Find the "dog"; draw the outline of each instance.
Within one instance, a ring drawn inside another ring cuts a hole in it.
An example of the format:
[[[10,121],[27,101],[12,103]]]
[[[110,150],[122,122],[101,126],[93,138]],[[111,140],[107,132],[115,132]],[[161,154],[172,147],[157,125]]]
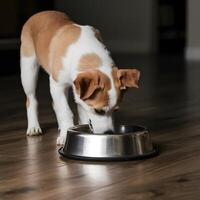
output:
[[[62,146],[65,142],[68,128],[74,126],[72,112],[67,101],[68,89],[72,87],[73,92],[78,111],[80,124],[87,124],[91,122],[94,132],[98,133],[102,133],[113,130],[112,112],[118,108],[124,92],[133,87],[138,88],[138,84],[140,73],[137,69],[118,69],[115,65],[111,57],[109,52],[104,45],[99,31],[92,26],[84,25],[80,25],[72,21],[68,16],[61,12],[55,11],[44,11],[31,16],[23,26],[21,34],[20,60],[21,72],[21,82],[26,95],[26,103],[28,124],[27,133],[28,136],[38,135],[42,133],[38,119],[37,109],[36,88],[39,66],[42,66],[45,71],[49,74],[50,87],[50,91],[53,101],[53,106],[56,116],[60,133],[57,139],[57,144]]]

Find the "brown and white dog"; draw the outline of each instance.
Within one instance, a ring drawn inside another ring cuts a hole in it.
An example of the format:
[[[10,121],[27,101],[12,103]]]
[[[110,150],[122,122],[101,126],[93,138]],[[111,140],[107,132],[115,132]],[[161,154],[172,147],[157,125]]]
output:
[[[66,96],[69,86],[73,88],[74,97],[77,104],[79,115],[79,123],[82,124],[88,123],[90,119],[95,132],[102,133],[113,129],[112,112],[117,108],[121,100],[122,95],[127,88],[134,87],[138,88],[138,83],[140,72],[135,69],[118,69],[111,58],[108,51],[103,44],[98,30],[90,26],[85,26],[79,25],[70,20],[64,13],[53,11],[45,11],[34,15],[27,21],[23,27],[21,35],[21,80],[27,99],[26,103],[27,109],[28,124],[27,135],[37,135],[42,132],[38,121],[37,110],[37,100],[35,94],[39,65],[41,65],[50,77],[50,90],[53,101],[53,105],[56,115],[60,132],[57,142],[58,145],[63,145],[66,139],[67,129],[73,126],[73,115],[69,107]]]

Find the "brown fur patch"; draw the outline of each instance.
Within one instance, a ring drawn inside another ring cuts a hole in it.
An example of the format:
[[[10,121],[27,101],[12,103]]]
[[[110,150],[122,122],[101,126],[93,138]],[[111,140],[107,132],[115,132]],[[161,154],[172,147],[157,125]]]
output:
[[[24,26],[23,31],[22,29],[21,39],[21,43],[20,52],[22,56],[30,57],[35,55],[34,45],[32,39],[31,34],[30,36],[30,31],[28,27]]]
[[[118,69],[117,67],[113,67],[112,71],[112,75],[113,77],[114,83],[117,93],[117,101],[116,108],[119,105],[122,100],[123,97],[125,92],[126,92],[128,88],[134,88],[132,87],[138,88],[138,83],[140,75],[140,72],[136,69]]]
[[[113,67],[112,72],[112,76],[114,81],[115,89],[116,87],[117,97],[117,102],[116,106],[118,106],[122,100],[123,94],[121,90],[120,89],[120,85],[121,87],[120,81],[117,74],[118,70],[118,68],[117,67]]]
[[[77,93],[78,93],[87,104],[92,107],[98,109],[108,105],[108,92],[111,87],[111,85],[109,77],[103,73],[98,70],[91,70],[93,71],[88,71],[80,73],[76,79],[74,83],[76,88]],[[86,99],[85,97],[86,95],[84,93],[88,94]],[[85,92],[83,93],[82,93],[83,90]]]
[[[21,54],[25,56],[29,56],[36,55],[39,63],[50,75],[53,71],[53,78],[57,79],[58,72],[62,66],[61,65],[61,58],[68,46],[74,42],[79,37],[80,33],[80,27],[73,25],[73,21],[72,21],[63,13],[56,11],[45,11],[34,15],[27,21],[23,27],[21,37]],[[52,53],[50,50],[54,48]],[[59,36],[60,38],[55,38]]]
[[[100,67],[102,65],[102,61],[100,57],[96,54],[94,53],[90,53],[92,54],[84,54],[80,59],[78,66],[79,70],[92,69]]]
[[[81,31],[80,27],[76,26],[71,24],[72,25],[67,25],[62,27],[53,38],[50,47],[49,59],[50,63],[49,64],[51,69],[52,77],[56,80],[57,80],[59,71],[62,67],[62,56],[67,53],[67,50],[70,45],[76,42],[77,39],[79,38]]]
[[[138,88],[139,86],[138,87],[138,83],[140,76],[140,71],[136,69],[121,69],[117,71],[117,75],[119,80],[120,80],[120,86],[121,84],[120,89],[123,90],[129,88],[134,88],[132,87]]]

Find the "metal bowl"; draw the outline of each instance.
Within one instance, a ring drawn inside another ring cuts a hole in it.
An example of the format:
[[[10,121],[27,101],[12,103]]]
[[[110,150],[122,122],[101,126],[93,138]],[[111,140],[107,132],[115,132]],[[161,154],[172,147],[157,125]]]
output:
[[[59,149],[59,153],[63,156],[68,158],[84,160],[105,161],[124,160],[128,160],[144,158],[156,155],[157,152],[155,148],[153,147],[150,135],[147,128],[141,126],[133,125],[135,126],[125,125],[121,125],[115,129],[115,133],[110,133],[102,134],[92,133],[88,125],[79,125],[69,129],[68,132],[66,142],[64,146]]]

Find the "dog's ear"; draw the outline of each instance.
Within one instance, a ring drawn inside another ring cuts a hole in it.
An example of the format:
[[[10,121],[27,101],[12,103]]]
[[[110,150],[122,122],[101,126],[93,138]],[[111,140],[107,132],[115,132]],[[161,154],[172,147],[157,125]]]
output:
[[[117,76],[120,83],[120,89],[122,90],[132,87],[138,88],[139,86],[138,87],[138,83],[140,76],[140,71],[136,69],[118,69],[117,72]]]
[[[104,84],[101,80],[101,77],[99,73],[97,72],[82,72],[81,74],[80,72],[74,82],[75,88],[77,92],[80,96],[81,99],[84,100],[89,99],[94,93],[103,89],[104,88]]]

